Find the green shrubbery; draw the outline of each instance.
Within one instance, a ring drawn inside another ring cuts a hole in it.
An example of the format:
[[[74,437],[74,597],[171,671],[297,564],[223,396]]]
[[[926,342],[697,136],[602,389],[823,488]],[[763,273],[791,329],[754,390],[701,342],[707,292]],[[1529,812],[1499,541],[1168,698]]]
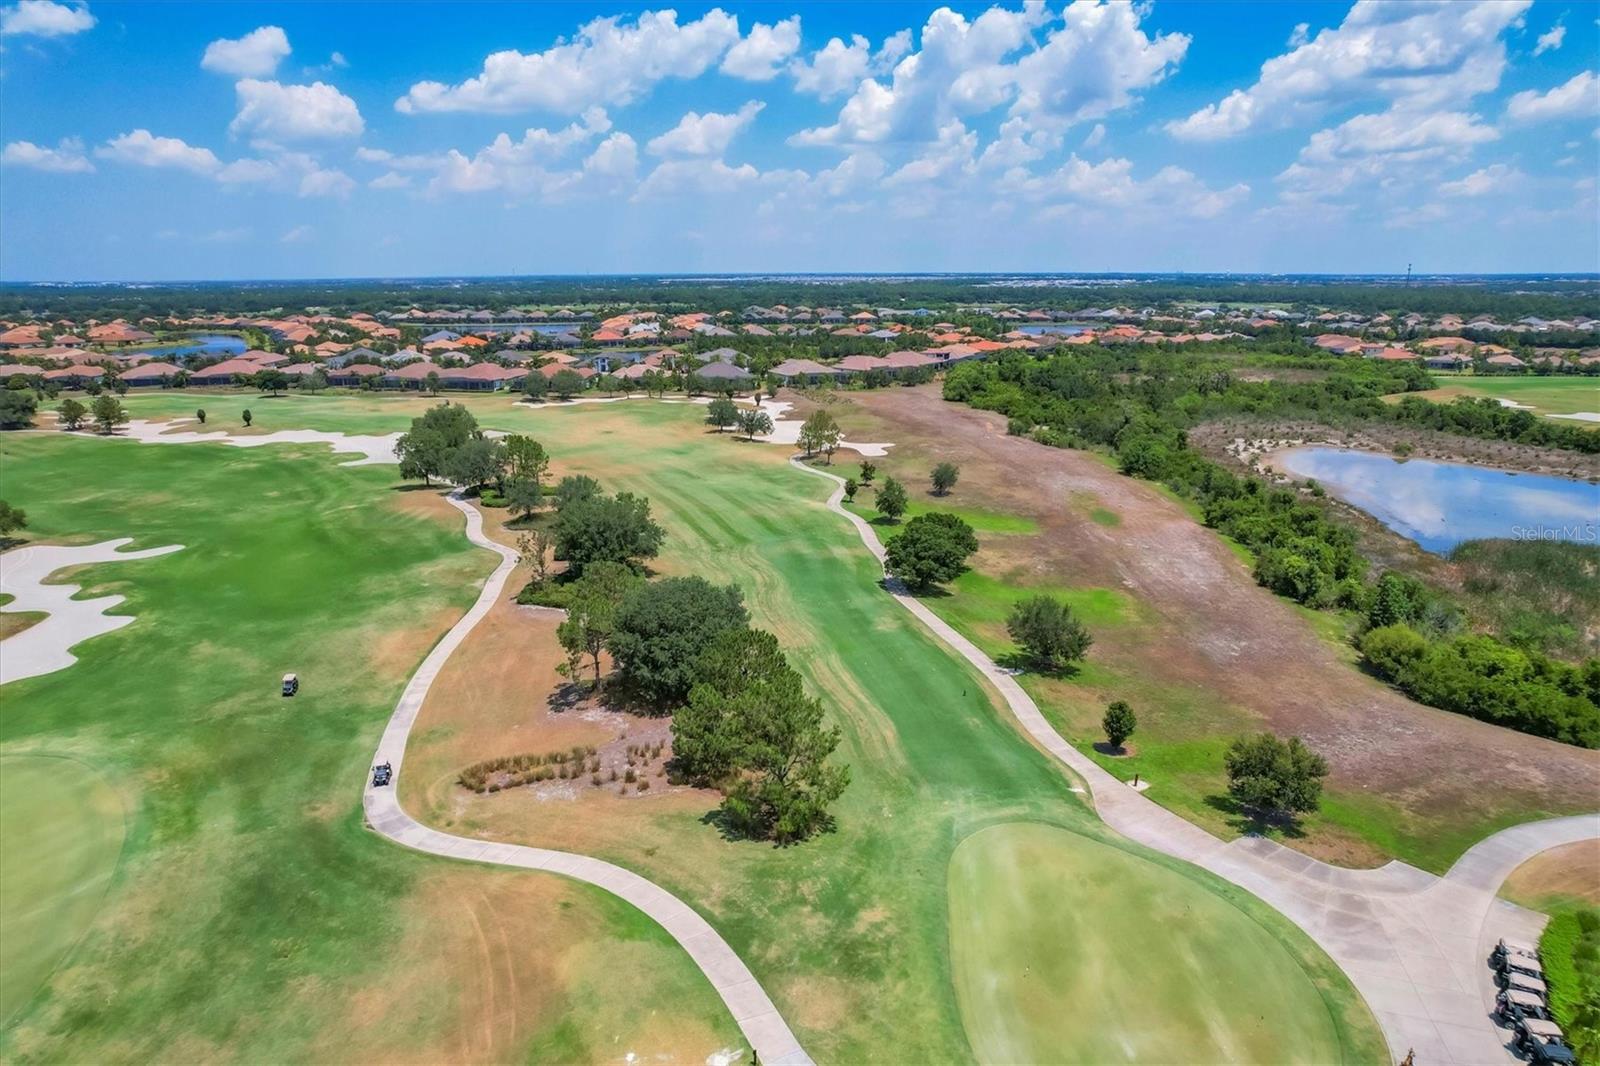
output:
[[[1600,660],[1590,660],[1581,667],[1560,663],[1536,653],[1524,651],[1485,635],[1466,635],[1432,640],[1403,622],[1371,629],[1360,638],[1360,650],[1375,670],[1413,698],[1427,704],[1544,737],[1591,748],[1600,746]]]
[[[1551,1007],[1579,1061],[1585,1063],[1600,1062],[1600,911],[1591,906],[1556,915],[1547,926],[1540,940],[1540,955],[1549,989]]]

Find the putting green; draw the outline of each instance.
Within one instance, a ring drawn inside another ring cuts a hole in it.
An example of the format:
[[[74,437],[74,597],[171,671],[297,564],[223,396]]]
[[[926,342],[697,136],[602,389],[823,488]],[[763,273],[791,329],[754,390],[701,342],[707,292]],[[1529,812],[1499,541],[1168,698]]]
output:
[[[1011,823],[984,829],[966,838],[952,855],[949,876],[953,968],[961,1013],[974,1053],[980,1062],[1336,1062],[1345,1058],[1337,1025],[1315,979],[1272,933],[1232,903],[1173,869],[1068,830],[1036,823]]]
[[[71,759],[40,756],[10,756],[0,759],[0,1023],[26,1003],[91,923],[103,900],[121,850],[124,828],[122,801],[103,778],[88,766]]]

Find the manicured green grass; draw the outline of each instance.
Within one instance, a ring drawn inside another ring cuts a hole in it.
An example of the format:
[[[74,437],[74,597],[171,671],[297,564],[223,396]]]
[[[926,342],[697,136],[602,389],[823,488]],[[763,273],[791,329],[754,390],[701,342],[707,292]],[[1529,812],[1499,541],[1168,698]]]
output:
[[[0,435],[7,499],[28,510],[30,539],[136,537],[135,547],[184,544],[174,555],[81,570],[89,592],[118,591],[135,623],[77,646],[70,669],[4,686],[0,731],[4,784],[0,908],[6,1005],[27,1004],[0,1029],[0,1057],[9,1061],[304,1061],[352,1055],[384,1030],[407,1032],[411,1050],[461,1045],[457,974],[442,964],[443,951],[397,958],[406,930],[438,921],[438,905],[419,917],[416,902],[432,880],[465,868],[398,849],[362,827],[359,796],[376,739],[404,682],[437,636],[465,609],[494,560],[466,543],[457,520],[428,517],[395,491],[394,468],[341,468],[327,448],[156,447],[54,434]],[[661,973],[690,1015],[720,1017],[717,1047],[738,1043],[737,1030],[686,955],[653,929],[649,948],[630,957],[639,974]],[[93,891],[120,837],[90,815],[105,807],[89,765],[126,796],[130,826],[115,886],[96,911]],[[630,1033],[617,1019],[657,1005],[635,987],[628,1009],[583,1013],[578,1024],[585,1046],[605,1047]],[[38,905],[49,909],[25,935],[13,936],[11,918]],[[290,669],[302,677],[300,695],[283,700],[277,680]],[[599,893],[571,891],[579,914],[591,914]],[[82,885],[82,899],[56,905],[62,891]],[[550,951],[560,926],[528,949]],[[66,966],[56,965],[87,924]],[[31,825],[62,838],[37,839]]]
[[[966,665],[936,642],[877,586],[882,573],[848,524],[822,507],[831,485],[788,467],[780,450],[703,433],[697,408],[643,402],[536,410],[514,407],[503,397],[461,398],[487,427],[534,434],[555,456],[557,473],[585,472],[599,477],[606,489],[644,493],[670,536],[657,567],[668,573],[699,573],[742,588],[756,624],[771,629],[844,733],[838,757],[852,766],[852,783],[836,808],[836,829],[800,846],[780,849],[722,838],[700,810],[662,809],[641,833],[608,836],[597,826],[591,851],[651,877],[698,906],[750,965],[818,1061],[967,1061],[975,1054],[958,1002],[950,955],[948,867],[958,843],[975,831],[1000,822],[1032,821],[1102,838],[1110,835],[1071,790],[1061,767],[1027,743]],[[293,398],[274,404],[271,429],[306,424],[371,432],[401,427],[427,402],[358,396]],[[391,559],[383,569],[391,602],[416,616],[418,598],[451,583],[441,577],[421,584],[403,562]],[[1286,921],[1262,909],[1261,917],[1312,980],[1321,982],[1322,955]],[[1377,1031],[1349,984],[1332,978],[1320,987],[1332,1011],[1359,1016],[1370,1041]],[[553,806],[514,831],[517,839],[537,844],[562,839],[561,811]],[[1062,590],[1087,612],[1105,620],[1124,611],[1116,592]],[[206,462],[263,454],[192,446],[137,451],[203,455]],[[1176,964],[1173,954],[1153,950],[1129,965],[1154,976]],[[1177,872],[1202,894],[1232,892],[1200,871],[1185,867]],[[1230,990],[1241,1004],[1278,993],[1248,979]],[[390,889],[359,884],[325,871],[340,892],[364,895]],[[984,612],[1004,612],[1010,593],[997,585],[985,591]],[[1132,863],[1111,874],[1137,892],[1142,868]],[[578,1045],[552,1033],[545,1051],[558,1058]],[[232,566],[275,555],[258,548],[232,552]],[[360,768],[370,746],[352,743],[347,762]],[[296,559],[306,546],[290,540],[276,555]],[[321,670],[296,662],[309,691]],[[394,472],[363,468],[349,472],[381,481]],[[324,930],[310,930],[303,950],[322,944]],[[385,552],[356,536],[364,558]],[[358,598],[348,608],[358,616],[373,608]],[[1101,1020],[1078,1015],[1085,1035]],[[185,488],[204,499],[209,482]],[[343,846],[337,858],[359,867]],[[1216,1039],[1243,1042],[1243,1031]]]
[[[955,850],[950,869],[951,942],[959,997],[976,1057],[982,1062],[1307,1062],[1371,1061],[1384,1056],[1382,1044],[1331,1005],[1322,987],[1337,979],[1331,962],[1312,968],[1259,916],[1263,908],[1207,891],[1171,868],[1082,835],[1039,824],[1012,823],[990,827],[970,836]]]
[[[1438,380],[1445,383],[1441,389],[1417,394],[1443,403],[1460,396],[1468,396],[1510,400],[1530,407],[1541,415],[1570,414],[1585,412],[1600,413],[1600,378],[1575,376],[1567,377],[1484,377],[1439,375]],[[1567,425],[1585,425],[1582,421],[1561,419]]]
[[[16,755],[0,757],[0,1026],[26,1005],[52,970],[68,955],[95,917],[116,869],[124,834],[123,803],[104,777],[85,763],[68,758]]]
[[[1025,517],[977,508],[965,507],[930,496],[918,499],[914,494],[909,501],[906,512],[898,523],[892,522],[877,512],[873,506],[873,486],[866,486],[859,490],[855,500],[844,506],[882,529],[881,536],[889,536],[906,521],[919,515],[934,512],[951,513],[967,522],[978,534],[1024,534],[1037,532],[1037,524]]]

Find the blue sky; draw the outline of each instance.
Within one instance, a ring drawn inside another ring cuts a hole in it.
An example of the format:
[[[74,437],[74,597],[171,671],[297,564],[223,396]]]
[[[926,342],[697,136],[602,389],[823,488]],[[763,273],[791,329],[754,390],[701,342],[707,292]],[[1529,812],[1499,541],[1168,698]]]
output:
[[[1594,4],[1539,0],[1275,3],[782,4],[725,5],[89,3],[23,0],[0,7],[0,273],[7,281],[610,272],[961,270],[1391,272],[1599,271],[1600,37]]]

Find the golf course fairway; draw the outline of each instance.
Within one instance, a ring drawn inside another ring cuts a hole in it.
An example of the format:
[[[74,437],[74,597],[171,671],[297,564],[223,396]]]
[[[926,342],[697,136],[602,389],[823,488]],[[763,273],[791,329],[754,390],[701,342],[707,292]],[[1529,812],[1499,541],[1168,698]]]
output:
[[[38,432],[0,437],[11,502],[28,509],[30,538],[136,536],[136,546],[182,542],[185,551],[105,573],[138,622],[82,645],[72,669],[7,686],[0,752],[82,737],[113,779],[134,778],[140,791],[123,875],[70,967],[0,1033],[0,1058],[329,1061],[347,1056],[451,1060],[468,1044],[484,1058],[587,1060],[615,1051],[699,1060],[739,1042],[732,1021],[686,956],[657,927],[635,927],[579,885],[411,856],[362,828],[357,802],[378,732],[411,670],[475,595],[491,556],[466,544],[458,514],[427,487],[401,484],[394,466],[346,467],[324,446],[153,445]],[[1029,743],[977,674],[880,588],[882,569],[847,522],[824,505],[832,485],[790,467],[787,451],[714,432],[696,405],[642,401],[526,407],[488,395],[451,397],[487,429],[533,434],[552,455],[551,479],[579,473],[647,498],[668,539],[651,569],[737,585],[756,625],[772,632],[842,735],[837,757],[852,773],[829,832],[779,849],[719,833],[706,793],[660,787],[643,796],[596,790],[556,803],[527,788],[483,796],[428,792],[430,744],[476,729],[473,675],[444,678],[421,709],[399,792],[410,814],[441,832],[596,856],[641,874],[693,905],[746,962],[816,1062],[965,1062],[994,1055],[967,1015],[951,928],[951,871],[957,845],[989,827],[1025,822],[1110,839],[1061,767]],[[1287,1030],[1278,1057],[1381,1062],[1383,1039],[1354,989],[1305,935],[1263,904],[1188,866],[1108,848],[1106,934],[1145,921],[1125,900],[1183,898],[1266,932],[1238,950],[1231,1003],[1278,1003],[1289,987],[1320,998],[1325,1022],[1309,1043]],[[439,399],[348,393],[279,398],[172,391],[125,398],[134,418],[210,406],[207,428],[240,433],[242,407],[254,405],[256,428],[397,432]],[[1179,939],[1126,960],[1131,980],[1157,986],[1194,946]],[[456,750],[431,773],[447,780],[464,761],[532,749],[514,735],[480,750]],[[1019,1047],[1049,1044],[1023,1014],[994,1017]],[[291,669],[303,679],[299,696],[282,699],[276,681]],[[153,942],[182,958],[182,966],[148,966]],[[1071,953],[1071,939],[1042,940],[1034,949]],[[504,668],[518,677],[531,663],[514,650]]]
[[[949,869],[952,963],[963,1020],[978,1062],[1333,1062],[1345,1059],[1336,1023],[1318,985],[1275,935],[1234,904],[1167,867],[1069,830],[1037,823],[1010,823],[985,828],[960,842]]]
[[[100,775],[85,764],[68,758],[20,755],[0,758],[0,1023],[9,1018],[28,1001],[46,976],[78,941],[98,911],[116,867],[124,836],[124,812],[120,798]]]

